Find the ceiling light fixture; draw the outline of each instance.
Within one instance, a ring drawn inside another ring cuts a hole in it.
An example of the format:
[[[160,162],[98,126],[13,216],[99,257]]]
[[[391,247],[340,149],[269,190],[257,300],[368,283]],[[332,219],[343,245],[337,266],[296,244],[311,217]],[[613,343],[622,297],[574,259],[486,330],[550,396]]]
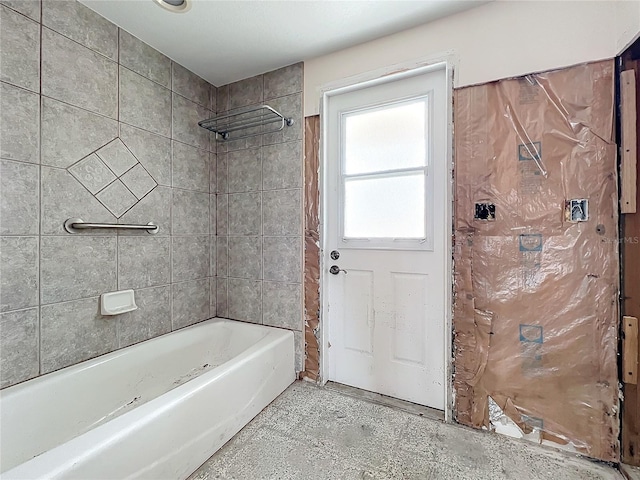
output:
[[[183,13],[188,11],[191,7],[191,0],[155,0],[153,1],[163,8],[169,11],[176,13]]]

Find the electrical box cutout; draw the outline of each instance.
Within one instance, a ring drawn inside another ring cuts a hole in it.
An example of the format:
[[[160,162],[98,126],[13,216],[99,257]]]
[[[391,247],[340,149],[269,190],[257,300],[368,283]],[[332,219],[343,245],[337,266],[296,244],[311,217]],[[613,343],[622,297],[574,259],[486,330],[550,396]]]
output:
[[[496,209],[494,204],[490,203],[475,203],[475,213],[474,218],[478,220],[493,221],[496,217]]]
[[[565,217],[567,221],[574,223],[583,222],[588,221],[589,216],[588,205],[588,199],[571,199],[566,202],[565,207]]]

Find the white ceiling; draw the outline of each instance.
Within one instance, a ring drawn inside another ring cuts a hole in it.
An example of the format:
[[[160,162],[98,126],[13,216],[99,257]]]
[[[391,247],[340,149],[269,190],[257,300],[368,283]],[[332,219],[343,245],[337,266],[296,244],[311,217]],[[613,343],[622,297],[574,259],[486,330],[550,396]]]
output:
[[[486,3],[482,1],[432,0],[413,1],[409,0],[310,0],[266,1],[192,0],[192,8],[187,13],[170,13],[159,6],[152,0],[79,0],[87,6],[215,85],[219,86],[371,40],[409,28]]]

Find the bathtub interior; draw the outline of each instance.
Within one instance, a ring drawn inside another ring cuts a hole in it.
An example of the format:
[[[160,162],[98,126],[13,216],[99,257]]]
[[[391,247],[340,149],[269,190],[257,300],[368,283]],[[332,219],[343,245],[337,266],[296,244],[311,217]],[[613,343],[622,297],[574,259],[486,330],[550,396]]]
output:
[[[0,427],[3,438],[13,440],[0,442],[0,472],[6,471],[56,446],[68,441],[145,403],[234,358],[269,334],[269,329],[222,319],[212,319],[177,332],[153,339],[8,388],[0,391]]]

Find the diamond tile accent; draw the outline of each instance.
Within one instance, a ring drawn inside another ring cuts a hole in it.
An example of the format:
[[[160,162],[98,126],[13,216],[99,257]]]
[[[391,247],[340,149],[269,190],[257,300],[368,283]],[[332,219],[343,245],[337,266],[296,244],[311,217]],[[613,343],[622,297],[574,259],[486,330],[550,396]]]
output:
[[[94,195],[116,179],[116,177],[98,157],[97,155],[92,154],[70,167],[69,172],[86,188]]]
[[[122,176],[121,180],[138,199],[141,199],[158,185],[139,162],[137,165]]]
[[[93,153],[66,169],[114,215],[119,218],[158,185],[154,179],[120,139],[117,138]]]
[[[99,149],[96,153],[117,176],[120,177],[126,172],[139,162],[138,161],[120,139],[118,138]]]
[[[139,201],[125,186],[120,180],[117,180],[96,195],[97,199],[118,218],[119,218],[129,209]]]

